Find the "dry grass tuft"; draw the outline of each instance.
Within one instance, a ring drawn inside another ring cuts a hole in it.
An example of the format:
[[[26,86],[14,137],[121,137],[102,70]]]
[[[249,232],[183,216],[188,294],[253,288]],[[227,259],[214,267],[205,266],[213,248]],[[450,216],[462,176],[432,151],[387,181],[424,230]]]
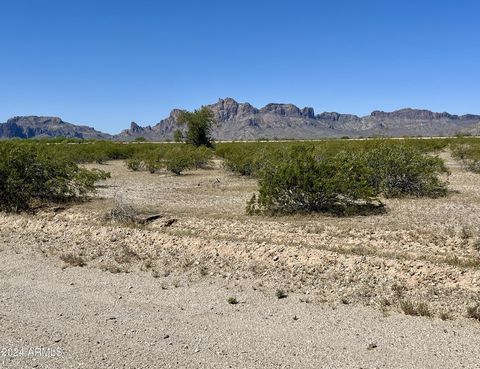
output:
[[[451,317],[449,313],[447,312],[442,312],[440,315],[440,319],[444,321],[451,319]]]
[[[287,297],[288,296],[286,292],[282,289],[277,289],[275,294],[278,299],[282,299]]]
[[[146,215],[147,211],[139,209],[130,205],[125,202],[121,196],[117,194],[114,198],[114,207],[106,214],[105,219],[115,223],[134,227],[139,226],[143,226],[158,219],[163,216],[160,214]],[[165,222],[164,226],[168,227],[169,226],[176,222],[176,219],[171,219]]]
[[[114,199],[114,206],[107,215],[107,219],[120,224],[135,224],[138,217],[138,212],[130,205],[125,203],[123,199],[120,195],[116,195]]]
[[[477,303],[476,305],[473,305],[467,308],[467,316],[470,318],[477,319],[475,320],[480,320],[480,304]]]
[[[238,300],[234,297],[229,297],[227,300],[228,303],[232,305],[234,305],[238,304]]]
[[[405,300],[400,302],[400,306],[402,310],[406,315],[417,316],[423,316],[430,317],[433,315],[432,314],[429,309],[428,304],[424,302],[416,302],[409,300]]]
[[[73,266],[82,267],[86,265],[86,262],[81,256],[75,255],[71,253],[68,253],[60,255],[60,259],[65,263],[71,266]]]

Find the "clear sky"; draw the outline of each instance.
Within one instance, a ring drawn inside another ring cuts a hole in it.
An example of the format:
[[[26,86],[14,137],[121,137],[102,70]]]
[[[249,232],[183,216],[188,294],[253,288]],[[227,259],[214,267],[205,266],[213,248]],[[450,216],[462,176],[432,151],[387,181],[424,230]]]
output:
[[[480,1],[411,0],[289,1],[217,1],[75,0],[0,0],[0,123],[15,115],[56,115],[69,122],[88,124],[106,132],[118,132],[134,121],[142,125],[154,124],[168,115],[173,107],[192,109],[228,96],[260,107],[270,102],[285,102],[314,107],[316,112],[334,111],[364,115],[376,109],[388,111],[404,107],[424,108],[455,113],[480,113]]]

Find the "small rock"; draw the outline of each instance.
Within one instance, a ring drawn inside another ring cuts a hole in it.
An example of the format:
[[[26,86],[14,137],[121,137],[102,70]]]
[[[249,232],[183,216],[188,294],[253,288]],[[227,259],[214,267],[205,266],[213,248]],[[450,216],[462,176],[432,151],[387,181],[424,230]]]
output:
[[[367,348],[367,350],[372,350],[378,347],[379,346],[375,343],[370,343]]]
[[[277,255],[276,254],[273,258],[273,261],[278,261],[279,260],[279,256]]]

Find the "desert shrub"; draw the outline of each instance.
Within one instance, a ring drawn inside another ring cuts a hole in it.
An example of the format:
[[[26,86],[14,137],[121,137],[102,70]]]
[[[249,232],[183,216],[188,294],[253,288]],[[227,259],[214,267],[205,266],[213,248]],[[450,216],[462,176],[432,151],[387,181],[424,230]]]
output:
[[[239,150],[237,151],[233,151],[225,155],[224,161],[224,165],[228,170],[232,171],[241,175],[248,176],[252,175],[257,172],[258,172],[261,167],[261,160],[256,153],[249,153]]]
[[[178,147],[171,150],[167,153],[166,158],[166,166],[167,170],[179,176],[184,170],[189,169],[194,167],[195,163],[190,150],[186,149],[187,145],[182,147]]]
[[[462,162],[465,167],[470,171],[476,173],[480,173],[480,140],[471,138],[472,139],[459,139],[451,144],[451,149],[453,157]]]
[[[149,149],[135,154],[134,158],[140,158],[142,162],[142,166],[152,174],[161,168],[165,167],[165,157],[168,153],[168,149],[162,145],[157,145],[156,147],[152,147]]]
[[[128,168],[133,171],[138,171],[141,169],[143,162],[138,158],[129,158],[131,159],[127,159],[125,163],[126,163],[127,168]]]
[[[291,146],[290,144],[286,145],[280,145],[277,143],[272,142],[270,143],[245,143],[225,145],[225,144],[216,149],[216,154],[224,159],[224,167],[229,170],[243,176],[257,176],[262,168],[269,165],[273,162],[278,161],[283,157],[287,148]]]
[[[154,157],[146,157],[143,162],[146,168],[149,172],[153,174],[154,173],[162,167],[161,162],[158,158]]]
[[[386,197],[400,197],[404,196],[429,197],[436,197],[445,196],[447,193],[446,183],[439,178],[440,173],[448,173],[444,163],[440,158],[425,154],[412,147],[404,145],[391,145],[388,143],[381,143],[377,147],[373,148],[365,153],[365,160],[366,164],[371,170],[369,184]]]
[[[365,161],[360,159],[354,154],[342,152],[330,157],[317,157],[313,146],[298,145],[291,148],[281,161],[272,163],[261,170],[259,183],[260,187],[258,196],[254,195],[247,205],[247,213],[252,214],[262,212],[277,214],[284,214],[300,212],[315,212],[330,213],[340,215],[354,214],[378,210],[383,207],[377,198],[378,193],[377,189],[368,183],[371,176],[370,169],[365,165]]]
[[[183,154],[190,156],[192,160],[193,167],[197,169],[203,169],[208,168],[211,164],[213,156],[213,150],[204,146],[196,147],[186,146],[181,148],[186,152]]]
[[[74,162],[50,155],[43,150],[41,145],[28,143],[19,143],[10,142],[0,144],[0,209],[6,211],[17,212],[29,210],[38,205],[49,203],[61,203],[83,198],[88,194],[95,191],[95,183],[100,180],[108,178],[109,174],[100,170],[89,170],[81,168]]]

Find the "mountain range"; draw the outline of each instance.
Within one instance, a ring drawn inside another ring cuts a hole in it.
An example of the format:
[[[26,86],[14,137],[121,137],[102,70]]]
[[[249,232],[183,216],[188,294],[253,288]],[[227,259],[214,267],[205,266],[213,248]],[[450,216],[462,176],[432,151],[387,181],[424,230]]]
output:
[[[0,139],[19,138],[41,138],[62,137],[86,139],[112,139],[111,135],[97,131],[89,126],[79,125],[68,123],[57,117],[27,116],[18,116],[10,119],[5,123],[0,124]]]
[[[232,98],[218,99],[215,104],[207,105],[212,111],[215,117],[216,123],[213,129],[213,135],[218,140],[253,140],[261,138],[270,139],[315,139],[328,137],[409,136],[451,136],[458,133],[469,134],[480,134],[480,115],[455,115],[444,112],[436,113],[431,111],[407,108],[391,112],[374,111],[369,115],[361,117],[353,114],[342,114],[335,112],[324,112],[316,115],[312,107],[300,108],[292,104],[271,103],[259,109],[248,103],[239,103]],[[181,110],[173,109],[169,116],[156,124],[143,127],[132,121],[130,128],[116,135],[105,134],[85,125],[80,126],[65,122],[56,117],[39,117],[35,116],[15,117],[0,125],[0,138],[12,138],[55,137],[59,136],[92,139],[132,140],[138,137],[153,141],[171,140],[175,131],[179,128],[177,123]]]

